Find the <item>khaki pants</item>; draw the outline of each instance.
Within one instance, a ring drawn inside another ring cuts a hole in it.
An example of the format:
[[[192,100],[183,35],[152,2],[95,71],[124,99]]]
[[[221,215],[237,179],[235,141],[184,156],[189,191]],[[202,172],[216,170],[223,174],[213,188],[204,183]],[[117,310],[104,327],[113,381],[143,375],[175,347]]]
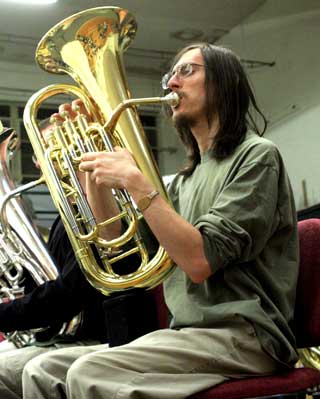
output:
[[[29,361],[37,356],[54,350],[58,348],[64,348],[79,345],[85,345],[86,343],[78,341],[74,343],[52,345],[45,347],[31,346],[23,348],[17,348],[11,343],[7,341],[2,341],[0,345],[0,399],[22,399],[22,373],[25,366]],[[92,340],[87,344],[93,344]],[[31,398],[36,399],[36,397]]]
[[[241,378],[250,376],[272,374],[277,370],[277,363],[262,350],[251,325],[242,319],[228,327],[209,329],[186,328],[179,330],[159,330],[146,335],[124,346],[109,349],[103,345],[73,349],[64,349],[38,356],[26,365],[23,375],[23,399],[60,399],[64,398],[75,399],[152,399],[180,399],[219,383],[231,377]]]

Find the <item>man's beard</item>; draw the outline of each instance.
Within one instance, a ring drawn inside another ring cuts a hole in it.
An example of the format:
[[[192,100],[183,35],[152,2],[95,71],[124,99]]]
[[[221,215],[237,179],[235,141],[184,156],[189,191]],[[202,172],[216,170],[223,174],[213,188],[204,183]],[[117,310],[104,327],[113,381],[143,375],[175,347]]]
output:
[[[190,118],[190,116],[184,115],[179,115],[174,118],[173,119],[173,124],[175,128],[180,139],[186,148],[191,147],[194,140],[194,138],[191,130],[191,126],[195,123],[194,122],[193,118]]]
[[[193,117],[186,115],[178,115],[175,117],[173,117],[173,122],[174,126],[176,129],[181,131],[186,129],[191,130],[191,128],[195,125],[195,121]]]

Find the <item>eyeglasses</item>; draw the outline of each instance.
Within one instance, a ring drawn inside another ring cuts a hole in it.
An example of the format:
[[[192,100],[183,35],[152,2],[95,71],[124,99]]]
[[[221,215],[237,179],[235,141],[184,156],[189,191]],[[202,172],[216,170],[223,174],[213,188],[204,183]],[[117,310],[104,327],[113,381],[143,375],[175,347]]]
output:
[[[168,83],[171,78],[175,74],[178,80],[184,79],[191,75],[194,71],[194,67],[203,67],[205,66],[200,64],[194,63],[187,63],[179,65],[175,68],[175,69],[165,74],[162,78],[161,83],[162,87],[164,90],[168,89]]]

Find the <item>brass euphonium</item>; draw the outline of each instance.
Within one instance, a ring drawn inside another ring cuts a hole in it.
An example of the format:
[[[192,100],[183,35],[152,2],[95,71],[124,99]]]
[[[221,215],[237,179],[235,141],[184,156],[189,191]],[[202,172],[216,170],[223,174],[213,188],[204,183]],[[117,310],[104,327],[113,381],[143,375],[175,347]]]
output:
[[[126,10],[115,7],[99,7],[80,12],[64,20],[52,28],[42,39],[37,47],[36,58],[39,65],[47,72],[70,75],[80,86],[61,84],[48,86],[34,94],[27,103],[24,114],[24,121],[27,132],[55,205],[59,212],[82,270],[90,283],[105,295],[134,287],[152,288],[161,282],[173,268],[173,263],[161,246],[154,257],[150,258],[139,231],[139,213],[126,190],[112,190],[117,201],[120,211],[114,218],[97,223],[76,176],[81,155],[93,151],[112,151],[115,145],[127,148],[133,155],[139,168],[165,199],[169,202],[168,197],[136,110],[136,106],[145,103],[157,103],[178,104],[178,97],[175,93],[164,97],[130,99],[123,63],[123,53],[127,48],[135,35],[137,27],[134,17]],[[37,111],[44,101],[57,94],[63,94],[74,97],[80,98],[93,118],[93,122],[88,123],[85,117],[79,114],[77,118],[71,121],[66,114],[63,124],[56,126],[54,132],[46,142],[41,136],[37,123]],[[120,275],[114,271],[114,266],[120,259],[129,258],[133,254],[137,254],[142,262],[134,273]],[[125,228],[119,237],[110,241],[105,240],[100,233],[102,227],[120,220]],[[117,256],[108,256],[112,253],[118,252]],[[135,243],[128,249],[128,242]]]

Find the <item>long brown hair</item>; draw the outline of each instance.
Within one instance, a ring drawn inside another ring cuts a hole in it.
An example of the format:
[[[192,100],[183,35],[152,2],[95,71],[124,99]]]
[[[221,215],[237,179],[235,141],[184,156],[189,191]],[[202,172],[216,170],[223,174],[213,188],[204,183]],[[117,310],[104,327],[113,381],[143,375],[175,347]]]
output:
[[[230,50],[226,48],[205,43],[196,43],[183,48],[175,57],[172,64],[172,69],[184,53],[194,49],[200,49],[204,60],[205,70],[206,103],[208,126],[210,127],[216,114],[219,119],[219,129],[213,140],[210,151],[213,157],[217,159],[223,159],[231,155],[236,148],[244,139],[249,128],[259,135],[263,135],[267,126],[267,120],[258,106],[247,76],[239,58]],[[180,137],[186,148],[188,160],[187,165],[179,172],[187,177],[192,173],[197,165],[200,161],[200,154],[198,146],[189,128],[186,126],[177,129]],[[259,127],[255,120],[254,116],[259,116],[262,121],[262,128]],[[167,107],[166,110],[167,115],[172,116],[171,108]]]

